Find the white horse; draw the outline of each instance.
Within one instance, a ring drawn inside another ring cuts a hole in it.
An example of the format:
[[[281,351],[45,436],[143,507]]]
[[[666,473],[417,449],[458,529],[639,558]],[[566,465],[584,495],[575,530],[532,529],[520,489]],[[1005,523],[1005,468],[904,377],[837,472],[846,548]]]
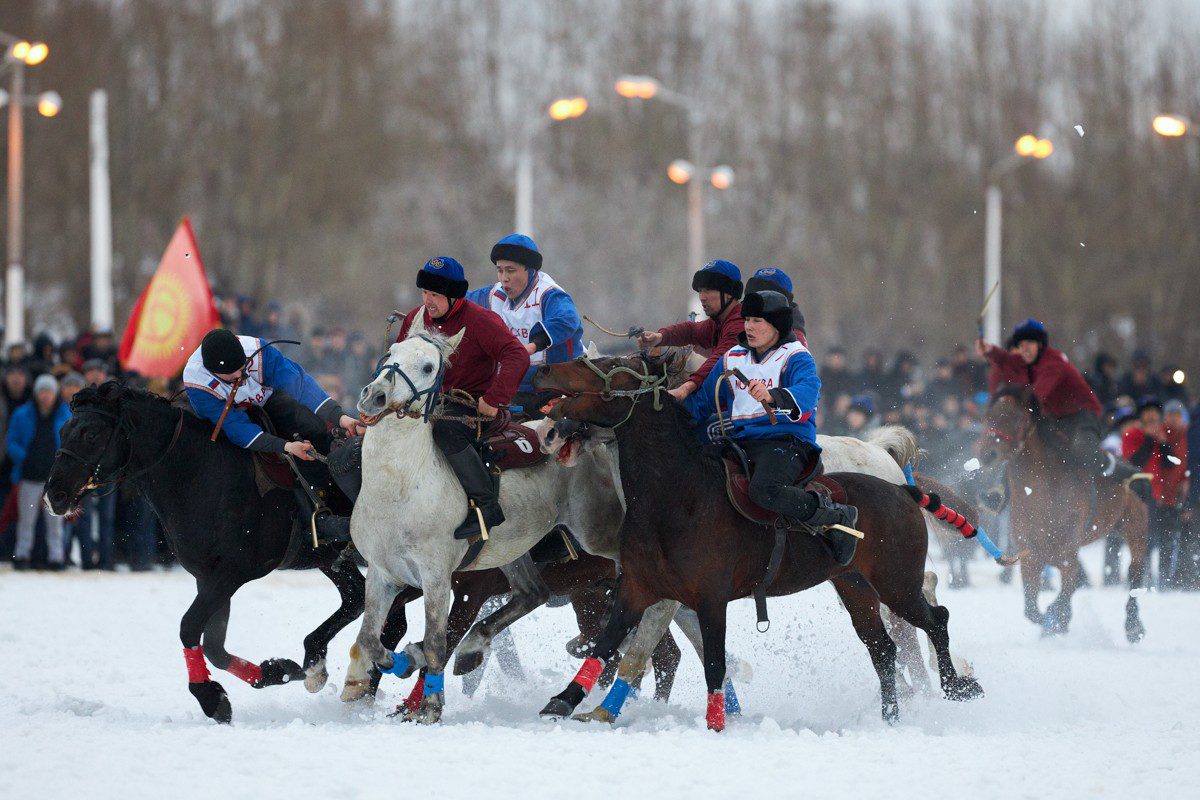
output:
[[[437,722],[444,706],[443,679],[447,658],[446,631],[452,596],[451,577],[468,552],[468,542],[455,539],[452,533],[467,513],[467,498],[449,464],[434,443],[431,424],[389,410],[419,410],[437,390],[446,364],[462,336],[446,337],[432,332],[414,331],[403,342],[392,345],[377,377],[362,390],[358,410],[369,416],[384,414],[364,437],[362,455],[363,484],[351,521],[351,537],[367,563],[365,616],[351,654],[343,700],[361,698],[369,685],[371,664],[403,676],[418,668],[426,668],[426,692],[421,709],[412,716],[423,722]],[[571,470],[552,458],[541,464],[503,473],[500,491],[507,521],[491,529],[485,546],[469,569],[503,568],[520,558],[557,524],[566,524],[586,551],[613,559],[620,550],[617,535],[623,512],[616,498],[606,452],[580,452]],[[386,650],[379,640],[380,629],[397,593],[404,584],[422,588],[426,622],[423,646],[410,645],[397,655]]]

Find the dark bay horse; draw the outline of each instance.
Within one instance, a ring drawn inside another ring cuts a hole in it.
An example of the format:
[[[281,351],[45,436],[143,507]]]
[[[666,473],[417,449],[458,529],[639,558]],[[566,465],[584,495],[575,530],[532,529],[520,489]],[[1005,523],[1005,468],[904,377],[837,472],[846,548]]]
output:
[[[303,512],[293,492],[281,488],[259,495],[250,453],[222,439],[211,443],[212,424],[157,395],[111,382],[79,391],[72,402],[72,418],[61,430],[61,445],[45,487],[46,502],[53,513],[63,514],[77,507],[88,491],[128,480],[144,495],[158,516],[178,562],[196,578],[197,595],[181,619],[180,630],[191,692],[207,716],[227,724],[233,716],[228,694],[210,675],[205,659],[258,689],[304,679],[304,668],[289,659],[269,659],[257,665],[229,653],[224,647],[232,596],[241,586],[283,566],[296,569],[317,568],[332,581],[342,598],[339,608],[304,639],[305,666],[323,662],[331,638],[363,612],[364,580],[353,559],[338,559],[344,545],[293,546],[293,523]]]
[[[1128,579],[1131,590],[1143,585],[1148,532],[1148,510],[1132,490],[1114,481],[1096,480],[1095,510],[1088,479],[1081,468],[1065,462],[1063,454],[1047,440],[1046,422],[1029,385],[1001,387],[989,405],[980,445],[980,460],[990,466],[1006,461],[1013,549],[1022,552],[1021,563],[1025,616],[1049,634],[1066,633],[1072,617],[1071,598],[1079,584],[1079,548],[1105,537],[1110,531],[1117,532],[1129,546],[1131,557]],[[1037,599],[1043,567],[1049,565],[1061,570],[1061,592],[1043,614],[1039,609]],[[1130,643],[1139,642],[1146,632],[1139,616],[1137,597],[1131,594],[1126,603],[1125,634]]]
[[[661,390],[672,353],[656,356],[643,353],[621,358],[589,359],[539,368],[534,380],[535,388],[565,394],[549,414],[567,426],[591,424],[614,429],[618,446],[620,476],[628,509],[621,530],[621,576],[608,623],[579,674],[542,712],[543,716],[565,717],[581,702],[603,666],[648,606],[664,599],[676,600],[697,611],[702,631],[710,729],[724,728],[726,604],[749,595],[766,574],[774,538],[766,528],[744,519],[726,499],[721,459],[696,439],[687,411]],[[848,568],[837,565],[819,538],[805,533],[791,533],[779,573],[767,592],[775,596],[792,594],[830,580],[849,613],[855,630],[868,649],[880,682],[882,715],[888,721],[897,719],[895,645],[879,618],[881,600],[903,619],[927,633],[937,655],[943,692],[950,699],[969,699],[983,693],[977,681],[957,675],[949,654],[948,610],[928,603],[922,593],[927,537],[921,510],[905,489],[865,474],[839,473],[834,476],[859,510],[859,528],[866,534]]]

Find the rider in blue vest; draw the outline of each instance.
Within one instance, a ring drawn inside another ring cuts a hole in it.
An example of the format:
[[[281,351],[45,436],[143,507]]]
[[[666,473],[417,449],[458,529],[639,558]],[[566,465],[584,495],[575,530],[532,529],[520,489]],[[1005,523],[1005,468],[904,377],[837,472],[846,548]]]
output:
[[[350,437],[366,430],[359,421],[345,414],[341,406],[327,394],[301,366],[287,358],[275,347],[256,337],[237,335],[220,327],[209,332],[185,365],[183,376],[186,396],[197,414],[216,425],[236,384],[238,388],[220,429],[234,445],[250,450],[288,454],[302,461],[313,461],[312,450],[328,455],[332,440],[326,424],[343,427]],[[318,532],[334,540],[348,537],[349,518],[324,515],[318,518]],[[279,435],[268,433],[245,412],[251,406],[262,408]],[[301,437],[297,442],[290,439],[296,433]]]
[[[551,397],[552,393],[536,393],[531,384],[533,372],[541,365],[569,362],[583,354],[581,317],[571,296],[542,270],[542,255],[533,239],[521,234],[511,234],[499,240],[491,250],[491,260],[496,266],[498,280],[495,284],[469,292],[467,298],[499,315],[530,355],[530,366],[513,401],[514,405],[522,406],[526,415],[538,416],[538,410]]]
[[[813,416],[819,401],[820,383],[814,359],[793,332],[793,308],[787,297],[778,291],[764,290],[746,295],[741,306],[746,329],[737,346],[729,349],[701,387],[684,402],[696,421],[704,425],[717,410],[717,387],[720,380],[719,402],[728,427],[727,435],[743,448],[754,467],[749,489],[751,499],[758,505],[815,528],[839,524],[853,528],[857,521],[857,508],[831,502],[827,496],[808,491],[798,485],[820,461]],[[824,535],[837,562],[846,566],[853,558],[857,539],[846,532],[825,527]],[[731,375],[722,381],[722,374],[737,369],[748,379],[748,384]],[[777,422],[772,426],[765,406],[771,407]]]

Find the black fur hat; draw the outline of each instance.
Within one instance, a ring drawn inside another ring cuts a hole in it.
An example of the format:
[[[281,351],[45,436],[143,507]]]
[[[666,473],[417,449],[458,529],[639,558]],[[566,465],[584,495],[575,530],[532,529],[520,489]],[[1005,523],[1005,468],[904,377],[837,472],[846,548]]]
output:
[[[779,292],[771,290],[748,293],[743,299],[742,312],[743,318],[758,317],[763,319],[776,328],[782,338],[787,336],[791,333],[793,324],[793,316],[792,307],[786,296]]]
[[[205,368],[213,374],[231,374],[242,368],[247,363],[247,358],[239,339],[232,331],[222,328],[217,328],[206,334],[201,343],[202,362]]]

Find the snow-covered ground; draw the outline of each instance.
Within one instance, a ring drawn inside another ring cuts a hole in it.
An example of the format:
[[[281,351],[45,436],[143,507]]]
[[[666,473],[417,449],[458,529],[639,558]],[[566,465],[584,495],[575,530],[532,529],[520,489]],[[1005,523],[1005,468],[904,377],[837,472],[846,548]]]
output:
[[[630,702],[615,729],[544,723],[535,714],[578,668],[561,646],[574,633],[569,609],[541,610],[514,629],[528,679],[512,682],[492,664],[474,700],[461,695],[459,679],[448,677],[446,720],[433,729],[402,724],[385,716],[409,687],[389,677],[374,707],[341,704],[337,694],[355,624],[331,647],[331,685],[314,697],[297,684],[257,691],[226,674],[214,673],[232,695],[234,726],[222,728],[205,719],[188,691],[177,635],[178,619],[192,598],[193,582],[184,572],[144,574],[0,574],[0,798],[395,797],[425,791],[436,797],[600,796],[623,790],[654,798],[710,796],[746,791],[750,797],[1195,797],[1200,781],[1200,595],[1155,593],[1141,599],[1148,636],[1139,646],[1128,646],[1122,633],[1124,591],[1089,589],[1076,595],[1074,631],[1062,640],[1044,640],[1022,617],[1018,586],[998,584],[996,567],[975,561],[976,589],[939,594],[951,611],[952,647],[972,661],[987,696],[968,705],[922,697],[903,706],[901,723],[891,728],[880,722],[875,675],[833,592],[826,587],[772,603],[773,628],[766,636],[754,632],[752,603],[731,606],[730,647],[754,665],[754,680],[739,687],[745,714],[720,735],[704,730],[703,673],[688,646],[671,703]],[[319,574],[284,573],[244,588],[234,600],[229,649],[253,661],[278,655],[300,660],[302,636],[334,607],[337,594]],[[1095,546],[1084,553],[1092,577],[1098,575],[1099,553]]]

